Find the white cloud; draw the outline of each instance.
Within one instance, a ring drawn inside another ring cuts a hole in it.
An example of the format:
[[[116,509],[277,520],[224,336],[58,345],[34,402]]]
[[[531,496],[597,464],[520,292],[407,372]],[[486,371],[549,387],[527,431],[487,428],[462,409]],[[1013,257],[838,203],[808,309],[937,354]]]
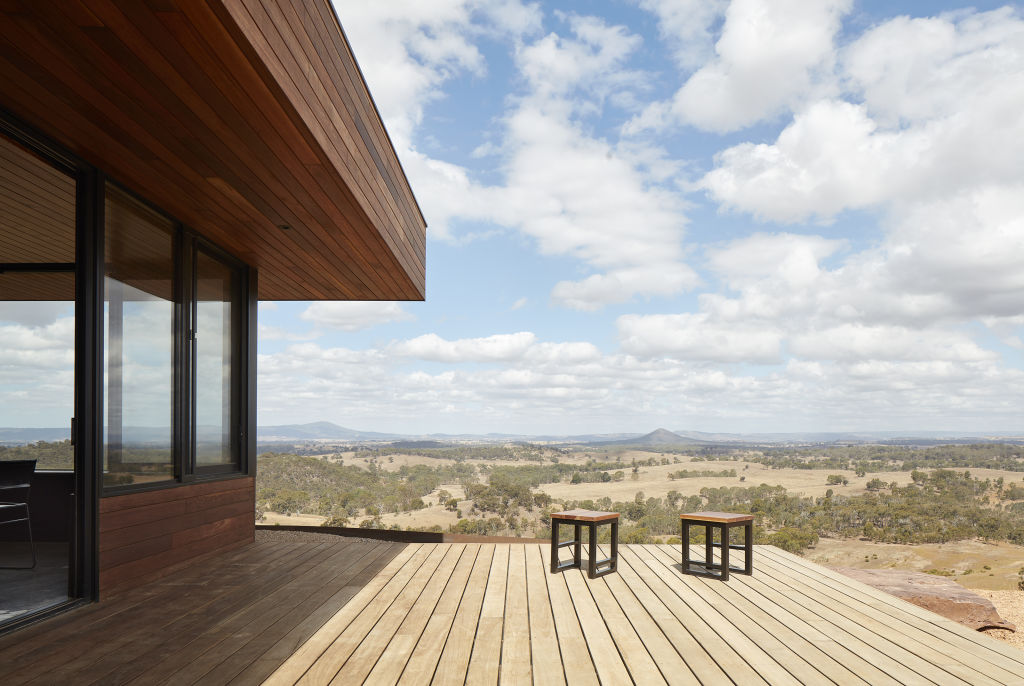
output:
[[[626,127],[629,133],[678,121],[704,130],[723,133],[740,129],[783,113],[808,98],[833,89],[834,38],[840,27],[841,18],[852,4],[850,0],[826,0],[810,3],[799,0],[733,0],[726,11],[721,36],[715,46],[716,57],[692,74],[670,103],[657,103]]]
[[[492,362],[519,359],[536,340],[536,336],[528,331],[512,334],[499,334],[483,338],[463,339],[448,341],[434,334],[426,334],[410,340],[394,343],[389,347],[389,351],[397,355],[432,361],[455,363],[464,362]]]
[[[407,358],[394,349],[355,351],[304,344],[280,353],[260,356],[260,421],[266,424],[310,419],[310,407],[319,408],[318,416],[351,426],[375,430],[426,433],[442,431],[565,433],[588,431],[634,431],[656,426],[753,431],[901,429],[911,425],[917,428],[993,430],[1016,426],[1024,396],[1024,371],[1004,368],[988,357],[947,355],[947,359],[865,359],[862,355],[843,360],[792,360],[776,372],[758,376],[717,367],[705,361],[668,356],[636,356],[625,353],[602,354],[588,343],[539,341],[531,333],[457,341],[427,340],[414,344],[429,354],[457,361],[489,361],[486,366],[406,371]]]
[[[695,272],[684,262],[680,242],[686,221],[683,203],[672,183],[678,166],[666,160],[660,148],[626,143],[620,147],[592,133],[588,122],[608,108],[631,102],[633,92],[646,87],[644,75],[624,65],[642,42],[636,34],[593,17],[559,14],[569,31],[564,35],[552,33],[519,45],[514,57],[527,92],[508,101],[510,107],[501,121],[505,133],[500,146],[488,145],[485,151],[498,157],[503,180],[498,185],[483,185],[463,166],[432,158],[410,147],[399,150],[434,237],[459,240],[455,226],[461,222],[486,222],[517,230],[536,240],[542,255],[573,257],[586,266],[585,277],[557,284],[551,293],[555,304],[591,311],[610,303],[625,302],[638,296],[675,294],[698,283]],[[429,69],[432,76],[401,97],[394,96],[396,112],[411,113],[399,116],[398,130],[415,127],[429,92],[456,70],[475,68],[467,50],[451,46],[431,62],[415,50],[421,31],[432,35],[438,25],[447,27],[468,41],[483,24],[474,22],[469,4],[449,3],[429,22],[416,12],[397,17],[395,8],[367,11],[368,32],[382,41],[399,44],[392,57],[413,62],[415,68]],[[516,36],[522,42],[540,23],[523,21]],[[381,79],[394,79],[400,75],[382,68]],[[390,105],[381,107],[391,129]],[[373,61],[377,54],[372,47],[362,59]],[[399,28],[385,36],[379,34],[393,24]],[[381,96],[386,103],[393,97],[386,92]]]
[[[338,15],[352,44],[371,92],[426,219],[430,236],[443,239],[451,238],[450,221],[468,205],[470,215],[487,205],[486,189],[472,184],[465,169],[429,155],[417,147],[418,132],[428,105],[445,97],[444,85],[453,78],[467,75],[480,79],[486,74],[487,64],[475,42],[482,37],[505,38],[516,43],[540,30],[541,14],[538,6],[511,0],[454,0],[367,2],[360,0],[334,0]]]
[[[387,323],[413,320],[414,316],[403,309],[399,303],[390,301],[323,301],[311,303],[299,316],[302,320],[312,322],[317,329],[339,329],[345,331],[356,331]]]
[[[59,426],[73,414],[74,384],[74,340],[75,318],[66,316],[53,319],[53,313],[42,306],[39,317],[26,316],[26,311],[12,312],[11,303],[2,303],[9,321],[16,315],[24,321],[36,319],[46,322],[39,325],[25,324],[0,324],[0,426],[19,427]]]
[[[813,104],[797,115],[773,144],[740,143],[715,155],[716,167],[699,182],[698,187],[706,189],[711,197],[727,208],[751,213],[760,219],[781,222],[794,222],[813,217],[829,219],[847,207],[868,207],[905,188],[909,177],[904,172],[918,160],[918,153],[925,152],[925,142],[920,136],[905,132],[877,133],[875,123],[868,118],[863,107],[840,101],[821,101]]]
[[[632,69],[634,56],[651,48],[626,28],[575,14],[547,17],[558,32],[540,33],[539,9],[507,4],[521,19],[501,39],[512,45],[519,93],[505,96],[505,113],[470,146],[496,166],[484,176],[401,143],[400,152],[435,236],[458,242],[498,227],[527,236],[543,255],[576,261],[578,268],[551,289],[554,303],[586,311],[647,296],[671,296],[701,286],[695,306],[680,300],[678,312],[618,316],[619,351],[608,353],[585,341],[547,341],[530,332],[450,339],[441,331],[364,352],[297,345],[261,360],[261,413],[294,414],[299,407],[343,408],[335,421],[382,430],[571,431],[575,428],[636,431],[637,425],[756,430],[930,428],[998,429],[1018,426],[1024,389],[1019,352],[1024,333],[1019,294],[1024,291],[1024,182],[1019,161],[1024,158],[1024,26],[1016,9],[884,21],[837,47],[846,1],[811,3],[735,0],[720,24],[722,4],[674,0],[638,0],[657,20],[686,83],[673,100],[645,105],[654,77]],[[383,2],[363,13],[372,19],[368,40],[386,43],[383,75],[415,77],[379,97],[389,127],[415,141],[425,108],[455,76],[477,78],[488,70],[478,38],[500,30],[483,3],[444,2],[432,18],[425,8]],[[722,132],[777,119],[780,130],[722,150],[696,187],[721,208],[777,223],[844,221],[834,226],[764,227],[744,236],[740,219],[726,229],[738,239],[698,247],[683,242],[689,208],[679,189],[690,162],[668,156],[662,139],[608,137],[616,118],[634,118],[627,132],[682,123]],[[374,52],[355,46],[370,77]]]
[[[492,206],[493,219],[535,238],[542,254],[572,256],[589,265],[595,272],[579,280],[559,282],[552,291],[553,302],[576,309],[595,310],[607,304],[630,300],[639,295],[671,295],[697,284],[696,274],[683,260],[681,238],[686,221],[683,203],[675,192],[658,184],[666,180],[660,152],[653,148],[619,147],[588,133],[581,117],[599,109],[607,88],[626,88],[638,78],[621,64],[639,43],[635,37],[591,18],[570,18],[574,39],[550,35],[519,51],[519,65],[533,88],[507,117],[505,185]]]
[[[798,288],[808,285],[815,281],[821,273],[819,262],[846,246],[846,240],[826,239],[821,237],[791,234],[758,234],[726,244],[712,247],[708,250],[708,265],[716,272],[724,276],[733,288],[769,277],[778,278]]]
[[[624,60],[640,46],[642,39],[637,35],[629,33],[625,27],[609,25],[597,17],[569,15],[566,19],[575,38],[566,38],[553,32],[520,49],[517,58],[518,68],[529,84],[533,97],[545,99],[564,96],[573,91],[588,90],[604,95],[629,84],[644,75],[621,68]]]
[[[260,341],[280,340],[301,341],[310,340],[317,337],[317,333],[313,331],[304,334],[295,332],[286,328],[273,326],[258,322],[258,337]]]
[[[41,327],[55,322],[62,316],[66,316],[69,311],[73,312],[74,307],[72,303],[57,301],[0,301],[0,322],[6,322],[26,325],[32,327]]]
[[[513,311],[521,309],[528,303],[528,299],[525,297],[521,297],[515,301],[509,309]]]
[[[850,361],[868,360],[901,361],[954,361],[967,362],[990,361],[997,359],[997,354],[981,348],[965,334],[942,329],[918,330],[892,325],[865,326],[861,324],[843,324],[828,329],[793,333],[788,346],[791,353],[803,359]]]
[[[644,357],[665,356],[688,361],[741,362],[760,364],[776,364],[782,361],[780,347],[781,337],[779,332],[760,327],[711,321],[705,313],[693,313],[660,315],[622,315],[617,321],[621,345],[626,352]]]
[[[1024,22],[1012,8],[993,12],[914,20],[899,18],[886,22],[852,43],[843,54],[843,81],[862,102],[833,99],[821,99],[804,106],[773,144],[742,143],[725,150],[716,159],[716,167],[698,184],[725,207],[746,212],[767,220],[791,223],[815,217],[827,221],[845,209],[881,207],[938,200],[984,185],[1020,184],[1020,160],[1024,153],[1024,119],[1018,115],[1024,106]]]
[[[682,69],[692,69],[704,63],[712,55],[714,40],[712,31],[714,26],[724,15],[727,5],[726,0],[639,0],[640,7],[658,16],[660,36],[671,46],[675,60]]]

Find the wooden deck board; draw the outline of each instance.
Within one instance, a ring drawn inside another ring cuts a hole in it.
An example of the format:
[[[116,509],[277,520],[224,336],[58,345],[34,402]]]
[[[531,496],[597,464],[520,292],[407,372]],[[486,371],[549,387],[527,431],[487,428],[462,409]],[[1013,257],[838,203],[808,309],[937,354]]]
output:
[[[294,649],[275,653],[270,649],[276,640],[307,624],[318,612],[320,624],[336,615],[355,591],[339,594],[330,588],[335,583],[360,584],[372,580],[389,561],[403,550],[403,544],[358,542],[342,538],[315,543],[294,542],[284,537],[254,544],[180,565],[172,573],[151,583],[114,594],[105,600],[0,638],[0,684],[123,684],[132,682],[227,683],[234,674],[262,660],[257,682],[282,664]],[[203,658],[195,668],[188,659],[164,661],[165,656],[190,654]],[[308,625],[300,632],[302,642],[313,631]],[[277,598],[277,605],[271,608],[263,601],[268,597]]]
[[[486,545],[481,548],[471,574],[435,668],[432,684],[463,684],[470,660],[473,642],[496,546]],[[409,681],[410,686],[415,682]]]
[[[546,549],[541,546],[524,546],[526,561],[527,589],[529,620],[529,635],[533,668],[534,683],[538,686],[564,686],[566,681],[550,602],[548,598],[546,578],[549,572],[548,562],[543,555]]]
[[[510,554],[510,546],[497,546],[493,557],[485,594],[479,618],[466,678],[467,684],[488,684],[497,683],[499,673],[506,587]]]
[[[461,545],[454,545],[447,548],[437,565],[425,564],[385,613],[373,627],[373,632],[365,637],[330,683],[339,686],[363,683],[380,660],[383,670],[404,667],[430,615],[437,603],[465,547]],[[395,683],[403,670],[398,669],[389,682]],[[370,683],[386,683],[387,675],[386,671],[381,678]],[[390,664],[383,664],[387,658]]]
[[[477,544],[469,544],[465,549],[432,613],[430,614],[418,640],[413,645],[408,660],[396,660],[396,668],[404,666],[404,670],[400,669],[394,676],[401,682],[409,684],[428,684],[433,677],[441,654],[480,553],[481,546]],[[384,681],[385,675],[376,670],[369,675],[371,680]],[[387,664],[389,656],[385,655],[379,664]]]
[[[578,618],[596,670],[602,684],[623,684],[630,683],[629,671],[613,638],[589,589],[584,570],[570,569],[562,573]]]
[[[547,547],[528,544],[500,544],[481,548],[470,573],[468,561],[460,561],[461,573],[445,574],[444,591],[415,646],[404,642],[388,651],[365,684],[392,684],[401,671],[410,683],[455,683],[488,684],[535,683],[807,684],[1024,683],[1024,655],[1007,648],[991,649],[991,640],[951,626],[948,621],[920,610],[908,611],[898,602],[773,548],[756,547],[754,576],[731,575],[728,583],[681,574],[679,546],[621,546],[618,573],[589,580],[584,570],[570,569],[553,575],[548,572]],[[365,621],[361,643],[391,640],[393,623],[404,620],[406,609],[389,623]],[[408,655],[417,659],[415,670],[400,664]],[[451,543],[434,545],[449,551]]]
[[[761,564],[766,573],[779,584],[790,587],[792,593],[814,601],[847,619],[850,623],[858,625],[860,633],[870,636],[876,647],[881,647],[882,641],[894,644],[887,652],[926,679],[939,683],[997,684],[1001,683],[989,675],[970,668],[951,655],[955,648],[949,644],[944,644],[941,650],[933,646],[928,638],[921,640],[920,632],[908,616],[906,621],[896,617],[881,616],[868,603],[854,604],[845,602],[840,594],[835,593],[811,579],[803,578],[790,573],[766,555]]]
[[[566,584],[566,577],[563,573],[547,575],[547,585],[559,650],[561,654],[566,681],[569,686],[596,686],[599,682],[594,662],[591,658],[586,639]]]
[[[215,590],[198,583],[189,588],[188,578],[175,578],[174,583],[151,584],[118,594],[109,602],[89,605],[68,615],[26,628],[6,640],[0,638],[0,673],[7,684],[23,683],[39,673],[40,665],[63,664],[59,656],[55,656],[56,646],[60,646],[60,653],[89,653],[94,661],[105,653],[104,646],[95,651],[75,651],[77,642],[81,642],[86,635],[107,635],[131,625],[126,623],[135,620],[139,610],[145,607],[162,608],[170,607],[186,588],[192,599],[189,612],[201,608],[215,596]],[[294,562],[295,545],[286,543],[273,546],[263,546],[245,551],[237,550],[205,562],[208,573],[213,576],[225,578],[229,569],[237,569],[230,577],[234,583],[243,583],[253,575]],[[233,601],[222,594],[221,600]],[[243,559],[246,564],[235,564]],[[26,668],[19,674],[20,667]]]
[[[510,546],[509,571],[506,586],[506,593],[501,656],[501,663],[499,679],[501,684],[530,686],[533,682],[531,655],[529,612],[527,596],[526,558],[524,545]]]
[[[297,683],[322,685],[329,683],[341,669],[352,654],[357,651],[367,636],[381,618],[393,607],[392,621],[397,617],[401,618],[413,603],[444,556],[445,548],[425,546],[423,550],[424,554],[395,574],[377,596],[373,598],[332,641],[328,635],[329,644]],[[318,632],[311,640],[317,639],[323,632]],[[382,631],[388,630],[386,624]]]
[[[0,683],[154,683],[319,684],[669,684],[1024,684],[1024,653],[798,557],[767,547],[755,547],[754,575],[731,575],[728,583],[681,574],[679,546],[621,545],[618,572],[591,580],[578,568],[549,574],[547,545],[495,543],[409,544],[345,542],[261,545],[210,559],[203,569],[179,574],[19,634],[0,638]],[[151,649],[159,659],[147,663],[138,656]]]
[[[747,598],[743,577],[737,576],[734,583],[721,583],[711,579],[692,577],[697,592],[712,598],[711,602],[735,625],[744,628],[744,632],[763,649],[770,653],[798,680],[805,683],[813,683],[824,678],[837,683],[865,683],[856,673],[844,667],[799,632],[790,628]],[[661,556],[664,561],[670,564],[675,563],[665,546],[647,546],[649,551]]]
[[[1004,668],[998,664],[984,658],[996,654],[1009,658],[1017,671],[1024,670],[1024,652],[957,623],[945,621],[940,616],[873,587],[863,584],[832,570],[820,567],[789,553],[773,548],[767,553],[771,559],[776,559],[793,573],[813,579],[849,597],[851,603],[865,603],[879,613],[905,622],[901,618],[909,615],[924,621],[913,626],[914,631],[928,641],[938,639],[949,646],[959,658],[971,663],[979,670],[999,672]],[[1019,674],[1004,674],[1003,678],[1019,678]],[[980,653],[975,651],[980,647],[987,649]]]

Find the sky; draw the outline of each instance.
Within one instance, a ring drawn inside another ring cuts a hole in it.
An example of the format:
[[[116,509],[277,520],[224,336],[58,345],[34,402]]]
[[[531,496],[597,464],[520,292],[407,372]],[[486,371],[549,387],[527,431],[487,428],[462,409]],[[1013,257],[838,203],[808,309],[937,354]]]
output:
[[[1024,432],[1024,8],[1021,4],[828,0],[628,0],[530,3],[513,0],[335,0],[336,9],[428,224],[426,302],[262,302],[259,311],[259,424],[266,425],[326,420],[354,429],[404,433],[489,433],[567,434],[685,430],[739,432],[844,431]]]

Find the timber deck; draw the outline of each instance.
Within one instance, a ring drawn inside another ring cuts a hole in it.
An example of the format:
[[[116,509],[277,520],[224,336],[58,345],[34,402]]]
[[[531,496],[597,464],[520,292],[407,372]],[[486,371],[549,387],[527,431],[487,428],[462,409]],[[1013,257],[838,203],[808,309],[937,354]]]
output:
[[[397,544],[342,540],[326,543],[264,541],[190,565],[162,579],[0,639],[0,684],[23,684],[285,684],[714,684],[1024,684],[1024,652],[771,546],[755,546],[753,576],[733,574],[727,583],[680,574],[680,546],[621,545],[618,573],[591,580],[578,568],[550,575],[547,545],[492,543]]]
[[[258,684],[344,606],[404,548],[404,544],[346,539],[314,543],[283,539],[262,541],[174,568],[161,578],[0,638],[0,685],[11,686],[23,684],[83,686],[89,684]]]
[[[621,545],[618,573],[588,581],[581,569],[549,574],[546,545],[426,544],[409,546],[271,676],[266,684],[614,684],[1024,684],[1024,652],[774,547],[755,547],[753,576],[732,575],[727,583],[680,574],[680,547]]]

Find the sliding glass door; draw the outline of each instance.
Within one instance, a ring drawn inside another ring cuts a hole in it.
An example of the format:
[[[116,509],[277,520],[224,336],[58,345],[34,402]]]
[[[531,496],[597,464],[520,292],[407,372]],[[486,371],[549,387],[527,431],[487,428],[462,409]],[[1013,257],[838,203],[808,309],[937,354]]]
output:
[[[68,600],[71,590],[75,534],[76,457],[71,428],[75,408],[76,292],[76,178],[15,141],[0,135],[0,626]]]

